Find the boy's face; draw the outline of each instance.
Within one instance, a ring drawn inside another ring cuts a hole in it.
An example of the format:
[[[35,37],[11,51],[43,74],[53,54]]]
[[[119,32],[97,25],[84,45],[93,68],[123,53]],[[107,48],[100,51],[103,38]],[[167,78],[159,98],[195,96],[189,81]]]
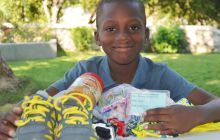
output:
[[[122,2],[113,2],[111,3],[106,3],[103,5],[103,9],[99,16],[97,33],[96,31],[95,34],[97,46],[98,45],[102,46],[105,52],[109,57],[111,62],[124,65],[129,64],[137,59],[141,50],[144,45],[145,42],[148,38],[148,34],[146,31],[146,27],[143,15],[145,15],[144,14],[140,12],[138,4],[133,2],[134,3]]]

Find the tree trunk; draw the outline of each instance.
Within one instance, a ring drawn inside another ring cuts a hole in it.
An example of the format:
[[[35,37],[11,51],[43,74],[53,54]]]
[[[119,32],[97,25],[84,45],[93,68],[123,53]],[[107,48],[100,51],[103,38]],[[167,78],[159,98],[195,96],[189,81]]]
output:
[[[52,1],[47,0],[43,0],[42,2],[45,14],[47,18],[48,22],[48,23],[54,30],[55,35],[57,40],[57,42],[62,49],[64,50],[75,51],[76,49],[76,48],[72,39],[71,36],[70,32],[66,29],[60,29],[55,27],[55,26],[58,22],[60,17],[59,16],[59,12],[61,12],[63,5],[66,1],[67,0],[50,0]],[[49,5],[49,2],[51,2],[53,3]]]
[[[1,54],[1,51],[0,54],[0,90],[10,89],[14,89],[18,86],[19,82],[18,77],[17,79],[13,72],[10,68],[6,63],[3,58]]]
[[[51,9],[52,13],[51,11],[51,21],[50,21],[52,26],[56,24],[57,24],[58,20],[58,13],[59,9],[57,4],[53,4],[52,8]]]
[[[51,21],[51,17],[50,12],[48,6],[47,7],[48,1],[47,0],[43,0],[42,2],[44,11],[47,18],[49,24]]]

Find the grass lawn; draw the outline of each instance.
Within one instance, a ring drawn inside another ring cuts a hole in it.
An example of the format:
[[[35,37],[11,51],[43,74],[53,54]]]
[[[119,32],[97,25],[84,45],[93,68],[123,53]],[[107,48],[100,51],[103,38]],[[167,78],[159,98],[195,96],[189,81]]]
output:
[[[84,59],[97,55],[103,55],[103,52],[92,51],[87,52],[83,52],[69,53],[65,56],[61,56],[53,59],[46,59],[27,61],[9,61],[7,62],[14,72],[16,76],[22,79],[24,84],[16,91],[0,91],[0,105],[4,105],[10,108],[10,105],[6,105],[7,103],[11,104],[16,103],[22,99],[24,95],[29,95],[34,93],[38,90],[47,88],[51,84],[62,77],[67,70],[73,66],[77,61]],[[219,66],[220,62],[220,54],[202,54],[198,55],[186,54],[149,54],[143,53],[143,56],[149,57],[155,61],[165,63],[176,71],[183,75],[187,79],[200,87],[201,87],[220,97],[220,70]]]

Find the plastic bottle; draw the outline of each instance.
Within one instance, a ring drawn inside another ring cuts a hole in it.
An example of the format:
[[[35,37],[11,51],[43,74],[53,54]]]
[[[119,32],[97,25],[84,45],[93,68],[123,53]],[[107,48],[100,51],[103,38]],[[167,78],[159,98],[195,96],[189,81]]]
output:
[[[96,103],[97,103],[100,98],[104,87],[102,79],[96,74],[91,72],[86,72],[77,78],[67,90],[67,94],[69,93],[76,92],[84,94],[87,94],[91,99],[94,107]],[[83,100],[82,98],[81,100]]]

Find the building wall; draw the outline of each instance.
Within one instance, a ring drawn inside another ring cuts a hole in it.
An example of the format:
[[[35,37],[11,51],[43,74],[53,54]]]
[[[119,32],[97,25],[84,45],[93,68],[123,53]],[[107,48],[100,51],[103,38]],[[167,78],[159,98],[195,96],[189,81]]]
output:
[[[48,42],[34,43],[0,43],[0,50],[2,55],[5,60],[26,60],[39,59],[48,58],[52,58],[57,56],[57,48],[56,41],[54,40],[52,40]]]
[[[186,34],[189,44],[190,51],[194,53],[205,53],[216,52],[220,52],[220,30],[210,26],[196,26],[192,25],[194,26],[182,26],[183,29],[185,29]]]

